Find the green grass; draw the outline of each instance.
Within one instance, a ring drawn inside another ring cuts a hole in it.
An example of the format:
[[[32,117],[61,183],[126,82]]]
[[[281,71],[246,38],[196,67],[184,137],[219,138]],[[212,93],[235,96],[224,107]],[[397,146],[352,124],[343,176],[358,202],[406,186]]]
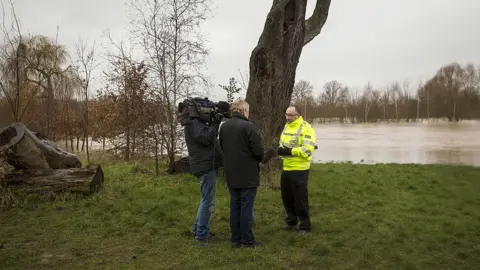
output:
[[[279,189],[260,188],[256,201],[254,234],[267,245],[263,248],[249,249],[232,249],[229,244],[229,196],[225,185],[220,180],[217,189],[217,208],[212,220],[212,229],[223,239],[205,250],[197,248],[192,237],[187,235],[193,221],[199,201],[199,188],[195,178],[187,175],[156,177],[150,174],[132,173],[132,165],[120,163],[104,166],[106,178],[104,190],[98,195],[85,199],[67,196],[48,202],[40,203],[36,200],[28,200],[14,207],[0,212],[0,261],[3,269],[88,269],[92,268],[111,269],[381,269],[478,269],[480,262],[480,168],[449,166],[322,164],[314,165],[311,172],[309,191],[313,231],[311,235],[301,235],[282,231],[283,208]]]

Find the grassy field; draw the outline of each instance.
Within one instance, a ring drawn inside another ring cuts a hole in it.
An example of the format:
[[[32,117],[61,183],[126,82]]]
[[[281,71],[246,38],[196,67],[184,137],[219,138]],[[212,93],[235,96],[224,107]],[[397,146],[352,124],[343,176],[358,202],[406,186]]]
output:
[[[449,166],[319,164],[313,166],[309,186],[313,233],[308,235],[282,231],[283,211],[279,189],[263,188],[259,190],[255,208],[256,219],[254,229],[257,238],[265,243],[265,248],[247,249],[232,249],[229,244],[229,196],[225,185],[219,180],[217,192],[217,206],[211,226],[221,239],[208,248],[199,250],[188,232],[195,216],[199,200],[198,182],[191,176],[166,176],[156,177],[148,173],[132,172],[132,164],[103,165],[106,177],[105,188],[99,195],[86,199],[62,197],[53,202],[39,203],[33,197],[17,202],[17,206],[0,211],[0,262],[2,269],[189,269],[361,269],[480,269],[480,168]]]

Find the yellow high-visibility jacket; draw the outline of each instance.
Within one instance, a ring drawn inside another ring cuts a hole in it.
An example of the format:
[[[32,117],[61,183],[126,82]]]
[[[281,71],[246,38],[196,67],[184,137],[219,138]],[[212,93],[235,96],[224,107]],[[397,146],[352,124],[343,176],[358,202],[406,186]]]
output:
[[[314,128],[300,116],[300,117],[291,123],[286,123],[283,131],[280,137],[280,142],[279,140],[280,147],[285,147],[292,148],[292,156],[286,156],[282,157],[283,161],[283,168],[285,171],[304,170],[309,169],[316,141],[316,134]]]

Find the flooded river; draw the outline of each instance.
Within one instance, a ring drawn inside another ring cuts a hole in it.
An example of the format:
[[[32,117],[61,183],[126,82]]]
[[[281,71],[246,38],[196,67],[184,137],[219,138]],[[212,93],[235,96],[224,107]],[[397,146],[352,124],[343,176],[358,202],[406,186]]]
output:
[[[375,163],[406,163],[429,164],[433,163],[448,164],[462,164],[480,166],[480,121],[464,121],[457,123],[439,122],[399,123],[335,124],[315,124],[318,148],[313,155],[313,162],[317,163],[334,162]],[[94,142],[90,149],[102,150],[101,143]],[[185,148],[182,152],[184,156],[188,155]],[[112,147],[107,142],[107,148]],[[58,145],[63,146],[64,142]]]
[[[429,164],[433,163],[448,164],[462,164],[480,166],[480,121],[463,121],[459,123],[437,122],[419,123],[341,124],[315,124],[318,148],[313,155],[313,162],[341,162],[350,161],[354,163],[412,163]]]

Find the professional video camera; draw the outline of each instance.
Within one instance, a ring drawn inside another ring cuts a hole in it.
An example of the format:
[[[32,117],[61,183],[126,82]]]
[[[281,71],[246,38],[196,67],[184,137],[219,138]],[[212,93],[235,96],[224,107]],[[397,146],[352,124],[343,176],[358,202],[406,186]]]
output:
[[[231,117],[230,107],[229,103],[224,101],[214,102],[205,97],[206,98],[195,97],[197,98],[192,98],[186,99],[178,104],[178,116],[180,120],[181,125],[183,126],[189,123],[191,120],[196,118],[209,123],[220,122],[223,117],[227,118]]]

